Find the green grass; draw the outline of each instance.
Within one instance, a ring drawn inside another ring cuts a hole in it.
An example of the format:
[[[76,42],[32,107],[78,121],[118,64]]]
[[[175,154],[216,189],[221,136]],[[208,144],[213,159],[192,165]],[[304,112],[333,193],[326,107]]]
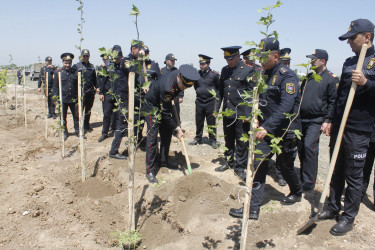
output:
[[[112,237],[117,237],[118,246],[122,248],[123,249],[136,249],[136,248],[140,242],[141,242],[142,238],[139,232],[135,231],[125,232],[117,231],[113,233],[112,232]]]

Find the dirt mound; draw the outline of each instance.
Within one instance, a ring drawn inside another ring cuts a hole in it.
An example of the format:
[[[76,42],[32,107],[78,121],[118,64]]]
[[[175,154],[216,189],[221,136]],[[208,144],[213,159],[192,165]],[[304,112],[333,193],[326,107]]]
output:
[[[180,239],[182,235],[188,235],[202,227],[213,226],[220,216],[227,213],[230,207],[238,206],[237,202],[231,198],[227,199],[231,186],[230,184],[217,177],[207,173],[201,172],[194,172],[194,173],[164,184],[153,192],[152,200],[148,202],[148,206],[143,208],[144,220],[141,224],[141,232],[145,240],[145,244],[151,244],[154,248],[153,241],[162,242],[165,244],[176,242]],[[148,214],[153,214],[153,217],[148,217]]]

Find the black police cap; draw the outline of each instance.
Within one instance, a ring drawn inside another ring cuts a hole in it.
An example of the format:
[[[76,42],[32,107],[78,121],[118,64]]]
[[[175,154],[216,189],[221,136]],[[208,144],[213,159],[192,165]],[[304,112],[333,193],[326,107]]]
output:
[[[250,58],[251,56],[255,56],[255,52],[256,48],[253,48],[246,50],[241,53],[241,55],[245,58]]]
[[[289,48],[284,48],[280,50],[280,60],[284,61],[282,60],[286,60],[285,61],[291,60],[290,53],[291,53],[291,49]]]
[[[239,54],[239,49],[243,48],[241,47],[243,46],[228,46],[230,47],[225,47],[221,48],[224,52],[224,58],[230,60],[234,58],[235,56]]]
[[[143,48],[145,52],[150,52],[149,47],[145,45],[143,45]]]
[[[346,33],[339,37],[339,40],[343,41],[359,33],[369,32],[374,33],[374,24],[370,21],[367,19],[359,19],[352,21],[347,32],[348,33]]]
[[[122,49],[121,51],[121,46],[117,45],[114,45],[112,49],[113,52],[116,51],[118,52],[117,56],[114,58],[117,59],[123,56]]]
[[[212,58],[210,57],[202,54],[198,54],[199,58],[199,63],[210,63],[210,60],[214,58]]]
[[[52,58],[49,56],[48,55],[45,59],[45,61],[52,61]]]
[[[90,54],[89,50],[85,49],[84,48],[81,52],[82,57],[83,56],[86,55],[90,56]]]
[[[196,81],[200,79],[200,76],[197,70],[193,66],[186,64],[182,65],[179,67],[180,76],[182,76],[182,80],[183,84],[187,87],[191,87]]]
[[[74,59],[74,55],[71,53],[67,53],[69,52],[61,54],[60,58],[64,61],[66,61],[70,60],[70,61]]]
[[[263,44],[263,51],[268,51],[279,50],[279,41],[273,37],[268,37],[270,38],[262,39],[261,41]]]
[[[136,47],[140,49],[144,49],[143,45],[144,45],[143,41],[139,40],[132,40],[131,43],[131,48],[134,47]]]
[[[166,55],[164,63],[166,63],[166,60],[177,60],[177,58],[175,58],[174,54],[170,53]]]
[[[323,59],[327,61],[328,61],[328,54],[326,50],[320,49],[316,49],[311,55],[307,55],[306,57],[312,59]]]

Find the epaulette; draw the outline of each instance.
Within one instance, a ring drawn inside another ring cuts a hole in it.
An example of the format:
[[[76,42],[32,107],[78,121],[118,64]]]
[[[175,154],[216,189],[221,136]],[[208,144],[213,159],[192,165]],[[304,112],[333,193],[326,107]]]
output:
[[[288,71],[285,67],[281,67],[279,70],[280,73],[283,74],[287,73]]]
[[[329,71],[328,70],[328,74],[334,78],[338,77],[337,76],[331,72]]]
[[[211,69],[211,73],[212,72],[217,75],[219,75],[219,73],[214,70]]]

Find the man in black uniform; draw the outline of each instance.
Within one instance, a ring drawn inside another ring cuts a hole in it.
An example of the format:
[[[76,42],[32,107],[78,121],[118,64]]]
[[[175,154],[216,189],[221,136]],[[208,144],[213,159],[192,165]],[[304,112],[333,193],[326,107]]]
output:
[[[119,84],[120,68],[120,64],[123,57],[122,51],[120,46],[116,45],[112,48],[113,53],[117,53],[113,61],[106,61],[103,70],[109,75],[102,78],[99,93],[99,97],[103,104],[103,117],[102,134],[98,141],[101,142],[108,138],[108,134],[111,123],[113,122],[117,123],[117,112],[112,112],[116,107],[116,100],[114,96],[117,90]],[[116,113],[115,117],[112,113]],[[113,127],[116,128],[116,125]],[[114,121],[111,120],[114,119]]]
[[[261,141],[256,146],[256,150],[261,150],[263,154],[256,154],[254,166],[257,170],[254,180],[250,205],[250,219],[258,220],[261,203],[263,196],[269,160],[266,160],[261,163],[260,159],[266,157],[269,159],[272,157],[271,138],[266,135],[270,133],[278,138],[287,132],[280,143],[282,153],[278,155],[282,174],[290,188],[290,194],[282,199],[281,203],[285,205],[290,205],[295,203],[301,201],[302,191],[302,186],[295,168],[294,167],[294,162],[297,152],[297,138],[292,131],[300,128],[299,120],[294,116],[291,121],[287,119],[285,114],[297,114],[299,105],[300,97],[298,78],[294,72],[279,61],[279,42],[275,38],[271,37],[264,40],[264,42],[261,62],[264,74],[267,78],[266,84],[268,85],[266,92],[260,94],[260,100],[264,100],[266,104],[260,106],[263,118],[259,117],[259,127],[256,133],[256,139]],[[243,213],[243,207],[239,209],[230,209],[230,215],[237,217],[242,217]],[[289,131],[284,131],[290,124]]]
[[[165,166],[171,168],[176,169],[177,165],[169,162],[168,158],[171,137],[174,131],[178,138],[180,138],[184,135],[177,121],[177,118],[172,105],[172,101],[178,96],[180,92],[192,86],[200,77],[196,69],[189,65],[181,65],[179,70],[175,70],[169,74],[159,79],[156,83],[152,85],[145,98],[145,102],[141,109],[148,114],[146,115],[147,131],[146,160],[146,177],[150,183],[157,183],[156,175],[158,167],[156,160],[158,148],[157,136],[159,132],[161,141],[160,146],[160,167]]]
[[[280,62],[287,66],[288,67],[290,67],[291,56],[290,58],[291,49],[289,48],[284,48],[280,50]]]
[[[329,219],[336,218],[341,208],[341,203],[340,199],[344,189],[345,181],[347,185],[344,202],[344,211],[338,223],[331,228],[330,233],[334,235],[344,235],[353,228],[354,220],[358,213],[362,195],[363,181],[363,169],[369,144],[371,134],[374,129],[375,113],[375,53],[373,45],[374,31],[374,24],[366,19],[358,19],[351,22],[347,33],[339,37],[340,40],[347,40],[353,51],[356,55],[347,59],[344,64],[337,93],[332,124],[327,125],[326,134],[332,134],[330,144],[332,154],[349,92],[350,91],[352,82],[357,85],[357,87],[346,124],[334,171],[330,185],[330,195],[328,199],[328,205],[321,215],[319,219]],[[355,70],[356,68],[360,51],[363,44],[367,44],[368,47],[362,70]]]
[[[66,140],[68,136],[68,132],[66,124],[67,112],[69,107],[72,114],[73,118],[75,134],[78,138],[79,134],[79,130],[78,109],[77,105],[78,95],[78,83],[77,72],[72,67],[72,62],[74,55],[70,53],[64,53],[60,56],[63,62],[63,67],[55,72],[53,84],[53,96],[59,97],[59,71],[61,74],[61,84],[62,94],[61,92],[62,100],[62,115],[64,130],[64,140]]]
[[[375,129],[371,134],[369,146],[366,155],[366,159],[363,172],[363,181],[362,196],[361,200],[363,200],[364,196],[366,195],[367,189],[369,185],[371,173],[374,165],[375,155]],[[373,186],[373,199],[375,196],[375,183]],[[374,177],[374,184],[375,182],[375,175]],[[375,205],[374,205],[373,209],[375,209]],[[374,199],[374,204],[375,204],[375,200]]]
[[[81,53],[81,61],[73,66],[77,72],[81,72],[82,77],[83,93],[83,99],[84,121],[84,128],[85,132],[91,132],[92,130],[90,123],[91,109],[92,109],[95,97],[96,89],[98,87],[95,68],[94,65],[89,62],[90,57],[90,53],[88,49],[83,49]]]
[[[255,63],[255,61],[253,57],[255,56],[255,48],[251,48],[251,49],[246,50],[240,54],[243,56],[243,62],[248,66],[251,68],[254,68],[256,70],[260,70],[261,68],[261,66]]]
[[[102,71],[103,67],[104,69],[108,63],[108,56],[104,54],[101,54],[100,57],[102,57],[102,63],[97,69],[97,84],[98,88],[96,89],[96,93],[100,94],[100,88],[102,84],[103,79],[104,77],[98,72]],[[114,132],[116,128],[117,120],[117,112],[112,112],[111,118],[110,121],[110,128],[109,132]],[[102,102],[102,110],[104,116],[104,102]],[[101,142],[102,140],[98,141]],[[120,49],[121,51],[121,48]]]
[[[302,129],[302,136],[301,141],[299,144],[299,156],[301,165],[300,172],[301,181],[303,184],[303,190],[308,191],[313,190],[315,186],[318,170],[319,140],[321,131],[325,131],[327,124],[332,122],[334,105],[336,97],[336,86],[338,86],[339,80],[334,74],[327,69],[328,53],[324,50],[320,49],[316,49],[313,54],[306,56],[311,59],[311,64],[314,68],[315,73],[321,77],[320,81],[315,80],[312,73],[307,75],[307,79],[303,80],[301,87],[301,92],[304,93],[301,104],[300,113]]]
[[[225,145],[227,149],[224,154],[227,161],[224,165],[216,168],[215,171],[222,172],[233,167],[235,172],[243,181],[246,177],[245,170],[247,166],[248,152],[248,143],[241,141],[242,134],[248,134],[250,127],[249,122],[245,122],[240,116],[249,118],[251,111],[251,106],[241,104],[251,100],[245,100],[242,94],[246,91],[251,91],[252,87],[252,83],[248,81],[248,77],[254,73],[254,68],[247,67],[240,59],[239,50],[242,46],[233,46],[221,48],[224,52],[224,57],[226,60],[228,65],[222,68],[219,84],[219,101],[218,110],[223,101],[223,111],[227,110],[231,110],[231,114],[227,116],[224,116],[223,121]]]
[[[21,68],[17,71],[18,85],[21,85],[21,83],[23,76],[22,69]]]
[[[145,55],[148,59],[145,60],[146,69],[148,76],[149,74],[148,80],[150,81],[150,85],[149,87],[161,77],[161,71],[158,63],[153,60],[150,59],[149,56],[150,51],[148,46],[143,45],[144,49]],[[141,84],[144,82],[140,81]]]
[[[53,81],[54,73],[56,69],[56,68],[52,63],[52,58],[48,56],[48,57],[45,58],[45,65],[41,69],[40,75],[38,83],[38,91],[41,92],[42,88],[43,88],[47,97],[48,113],[48,118],[51,118],[56,119],[55,106],[54,102],[52,99]],[[48,91],[49,92],[45,91],[46,85],[45,87],[46,81],[46,74],[47,72],[48,82]]]
[[[175,66],[175,61],[177,60],[174,55],[175,54],[169,53],[166,57],[164,62],[166,65],[166,67],[163,67],[161,70],[161,74],[164,75],[168,74],[173,71],[178,69]],[[181,123],[180,114],[180,103],[183,103],[184,91],[180,91],[182,92],[176,97],[174,101],[178,116]]]
[[[120,66],[118,87],[115,93],[116,95],[116,101],[120,108],[119,113],[118,121],[114,135],[114,137],[109,154],[110,158],[122,159],[126,159],[126,156],[120,154],[118,150],[120,146],[122,139],[128,132],[127,120],[128,100],[129,95],[128,90],[128,77],[130,72],[137,72],[138,65],[132,65],[133,61],[137,59],[140,53],[144,54],[143,47],[143,42],[138,40],[133,40],[131,43],[130,51],[129,55],[123,58],[119,66]],[[139,107],[143,91],[138,81],[138,74],[136,74],[135,77],[134,102],[134,107]]]
[[[211,57],[205,55],[199,54],[200,71],[199,69],[200,78],[194,85],[196,93],[196,102],[195,100],[196,108],[195,112],[196,126],[196,135],[194,140],[188,144],[192,145],[196,145],[201,143],[203,133],[204,123],[206,117],[208,127],[209,126],[215,126],[216,120],[214,115],[214,111],[217,111],[217,102],[218,102],[215,98],[209,91],[214,90],[218,95],[219,83],[219,74],[210,68],[210,63]],[[211,127],[213,134],[209,132],[210,143],[213,148],[217,148],[216,133],[216,128]]]

